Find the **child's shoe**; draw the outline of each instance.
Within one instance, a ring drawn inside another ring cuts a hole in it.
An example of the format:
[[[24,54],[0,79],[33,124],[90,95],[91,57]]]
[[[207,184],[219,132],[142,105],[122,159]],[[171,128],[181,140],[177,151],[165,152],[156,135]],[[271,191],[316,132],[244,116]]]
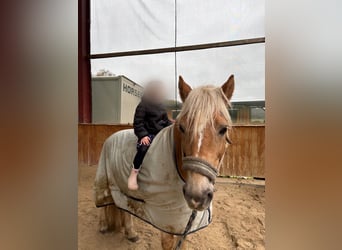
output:
[[[139,187],[137,183],[137,178],[139,171],[139,169],[135,169],[134,166],[131,171],[130,175],[128,179],[128,189],[133,190],[138,190]]]

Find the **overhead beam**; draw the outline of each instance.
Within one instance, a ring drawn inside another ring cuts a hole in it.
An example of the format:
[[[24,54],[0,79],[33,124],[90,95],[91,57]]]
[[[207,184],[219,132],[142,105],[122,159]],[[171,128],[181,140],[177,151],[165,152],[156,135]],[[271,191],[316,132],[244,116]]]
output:
[[[176,52],[180,52],[196,50],[210,49],[215,48],[226,47],[246,45],[261,43],[265,43],[265,37],[258,37],[260,38],[245,39],[230,41],[211,43],[193,45],[183,46],[171,47],[155,49],[139,50],[119,52],[104,53],[98,54],[94,54],[90,55],[90,59],[98,59],[131,56],[143,55],[154,54],[169,53]]]

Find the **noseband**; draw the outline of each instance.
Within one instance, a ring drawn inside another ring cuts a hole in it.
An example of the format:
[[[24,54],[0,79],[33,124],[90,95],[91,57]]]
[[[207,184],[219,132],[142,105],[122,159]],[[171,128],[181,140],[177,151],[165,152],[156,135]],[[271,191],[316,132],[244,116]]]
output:
[[[218,174],[218,172],[211,164],[204,160],[200,158],[196,157],[189,156],[183,158],[183,169],[186,170],[192,171],[199,174],[206,176],[212,183],[215,183],[215,180]]]

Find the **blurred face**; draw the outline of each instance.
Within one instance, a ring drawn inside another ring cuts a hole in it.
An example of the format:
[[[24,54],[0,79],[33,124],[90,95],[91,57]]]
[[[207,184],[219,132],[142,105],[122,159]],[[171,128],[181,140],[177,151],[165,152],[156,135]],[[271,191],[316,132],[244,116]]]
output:
[[[161,103],[164,102],[166,96],[166,92],[164,87],[162,83],[158,82],[154,83],[151,83],[146,87],[145,92],[146,97],[150,100],[157,103]]]

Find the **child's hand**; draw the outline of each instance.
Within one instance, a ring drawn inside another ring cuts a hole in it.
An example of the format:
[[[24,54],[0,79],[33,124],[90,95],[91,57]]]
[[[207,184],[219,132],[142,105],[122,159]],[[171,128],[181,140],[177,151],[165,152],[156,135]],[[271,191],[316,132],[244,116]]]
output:
[[[148,145],[146,146],[150,145],[150,138],[147,136],[146,136],[142,138],[140,142],[141,144],[146,145]]]

